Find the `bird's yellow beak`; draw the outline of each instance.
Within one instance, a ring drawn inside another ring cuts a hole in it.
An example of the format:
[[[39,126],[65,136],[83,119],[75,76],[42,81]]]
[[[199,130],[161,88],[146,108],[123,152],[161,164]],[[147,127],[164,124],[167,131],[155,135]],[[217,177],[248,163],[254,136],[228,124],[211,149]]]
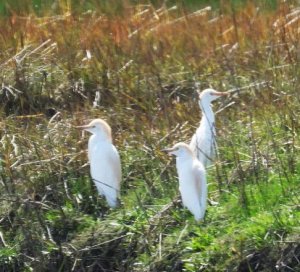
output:
[[[227,96],[231,94],[228,92],[214,92],[213,95],[216,96]],[[198,95],[200,96],[202,92],[199,90],[197,90]]]
[[[92,128],[92,126],[88,125],[83,125],[81,126],[73,126],[76,128],[80,129],[84,129],[84,130]]]
[[[166,148],[161,150],[163,152],[169,153],[175,150],[174,148]]]
[[[212,95],[219,96],[227,96],[230,94],[227,92],[216,92]]]

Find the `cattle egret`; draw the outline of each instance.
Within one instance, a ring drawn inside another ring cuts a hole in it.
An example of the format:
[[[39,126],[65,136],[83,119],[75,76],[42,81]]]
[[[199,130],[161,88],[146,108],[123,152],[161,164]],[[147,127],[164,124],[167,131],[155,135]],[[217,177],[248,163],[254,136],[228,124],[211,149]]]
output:
[[[121,174],[121,164],[119,154],[116,148],[112,143],[111,128],[104,120],[100,119],[96,119],[92,121],[87,125],[77,127],[81,128],[93,134],[89,139],[88,146],[88,156],[90,164],[90,170],[91,176],[95,184],[100,195],[104,195],[109,206],[112,207],[116,207],[118,204],[118,198],[120,190]]]
[[[196,155],[198,159],[203,165],[205,167],[209,166],[211,163],[216,151],[216,141],[215,122],[215,118],[214,113],[211,106],[211,102],[222,96],[230,94],[226,92],[218,92],[213,89],[206,89],[199,94],[199,106],[202,112],[202,117],[200,122],[200,126],[197,129],[195,134],[194,134],[190,143],[190,147]]]
[[[207,191],[206,174],[204,167],[194,154],[188,144],[182,143],[177,143],[171,148],[163,149],[168,153],[176,156],[176,166],[179,178],[179,190],[181,194],[182,201],[184,206],[187,207],[194,216],[196,221],[203,219],[205,214],[206,208]]]

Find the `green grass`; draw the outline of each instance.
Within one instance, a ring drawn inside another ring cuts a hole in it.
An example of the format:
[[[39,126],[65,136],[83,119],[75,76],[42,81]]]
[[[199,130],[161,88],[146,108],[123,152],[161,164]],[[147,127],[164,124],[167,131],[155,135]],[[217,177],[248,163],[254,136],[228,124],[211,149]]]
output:
[[[55,10],[50,10],[46,3],[28,1],[10,1],[15,11],[14,16],[0,3],[0,12],[5,12],[7,17],[0,20],[0,65],[1,99],[0,116],[0,271],[270,271],[285,264],[296,271],[299,267],[299,180],[300,176],[299,153],[299,64],[298,26],[293,21],[295,3],[279,4],[273,1],[256,4],[248,2],[234,7],[229,2],[200,15],[189,10],[193,0],[184,9],[179,2],[177,11],[160,6],[158,2],[145,8],[124,1],[121,16],[118,10],[120,6],[108,6],[103,2],[87,1],[70,15],[70,1],[60,1]],[[215,164],[208,169],[209,198],[219,203],[215,206],[209,206],[204,222],[196,223],[192,215],[180,203],[174,160],[162,153],[161,149],[180,141],[189,141],[198,124],[200,116],[194,84],[199,81],[201,89],[211,86],[221,91],[242,88],[227,99],[215,103],[216,121],[218,136],[218,154]],[[112,126],[114,142],[121,154],[123,176],[120,207],[114,210],[108,208],[104,199],[99,197],[90,179],[86,152],[88,136],[73,127],[96,117],[104,118]],[[92,107],[97,91],[101,97],[99,105]],[[95,13],[84,13],[90,4],[96,9]],[[61,114],[51,119],[53,109]],[[257,5],[269,6],[258,11]]]

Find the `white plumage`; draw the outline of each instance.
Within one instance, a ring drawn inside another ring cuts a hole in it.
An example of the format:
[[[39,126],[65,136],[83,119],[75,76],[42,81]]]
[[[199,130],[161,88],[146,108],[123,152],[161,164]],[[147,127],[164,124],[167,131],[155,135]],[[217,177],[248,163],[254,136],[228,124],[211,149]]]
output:
[[[218,92],[212,89],[207,89],[199,93],[199,106],[202,112],[202,119],[201,117],[200,125],[197,129],[195,134],[194,134],[190,143],[190,146],[200,162],[206,167],[210,165],[215,155],[216,149],[216,139],[215,122],[215,118],[214,113],[211,106],[211,102],[221,96],[228,95],[228,92]]]
[[[89,132],[93,134],[92,135],[89,140],[88,147],[88,156],[90,164],[90,170],[91,176],[95,184],[100,195],[104,195],[109,206],[112,207],[116,207],[118,204],[118,199],[120,190],[121,174],[121,165],[119,153],[115,147],[112,143],[111,130],[110,126],[102,119],[95,119],[87,125],[79,127]]]
[[[179,180],[179,190],[181,194],[183,205],[190,210],[190,211],[194,216],[196,221],[203,219],[206,211],[207,191],[206,174],[205,170],[203,166],[195,156],[190,148],[187,144],[183,143],[177,143],[171,148],[165,149],[168,153],[176,156],[176,166],[178,174]]]

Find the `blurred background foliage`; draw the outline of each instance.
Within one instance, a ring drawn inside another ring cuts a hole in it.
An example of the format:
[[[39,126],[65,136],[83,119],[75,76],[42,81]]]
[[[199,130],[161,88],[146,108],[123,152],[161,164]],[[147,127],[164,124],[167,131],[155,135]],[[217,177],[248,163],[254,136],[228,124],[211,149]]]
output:
[[[37,16],[46,16],[62,14],[66,12],[70,12],[73,14],[81,14],[82,12],[86,12],[90,10],[96,10],[101,13],[105,13],[107,15],[122,15],[126,9],[126,8],[138,5],[151,5],[154,7],[159,7],[163,4],[169,7],[176,5],[182,8],[184,8],[190,11],[200,9],[206,6],[210,6],[214,9],[221,9],[229,4],[229,6],[236,8],[242,8],[247,4],[248,0],[225,0],[221,1],[213,0],[174,0],[162,1],[154,0],[150,1],[118,0],[104,0],[100,1],[96,0],[51,0],[47,1],[39,0],[3,0],[0,4],[0,14],[8,16],[14,14],[23,15],[34,14]],[[277,8],[279,1],[277,0],[265,0],[261,1],[255,0],[252,1],[255,5],[267,10],[273,10]]]
[[[163,2],[111,1],[11,1],[0,1],[0,127],[0,271],[259,271],[299,269],[299,178],[300,174],[299,153],[299,104],[300,100],[299,85],[299,1],[167,1]],[[215,104],[219,151],[215,165],[208,170],[209,198],[220,204],[209,206],[205,221],[197,224],[189,212],[183,209],[178,198],[178,185],[174,162],[161,153],[161,149],[179,141],[189,141],[201,117],[197,101],[196,86],[201,89],[212,87],[221,91],[232,91],[230,97]],[[74,129],[74,125],[83,124],[96,117],[104,118],[112,126],[114,141],[121,154],[123,175],[121,207],[110,211],[97,193],[90,180],[86,154],[87,135]]]

